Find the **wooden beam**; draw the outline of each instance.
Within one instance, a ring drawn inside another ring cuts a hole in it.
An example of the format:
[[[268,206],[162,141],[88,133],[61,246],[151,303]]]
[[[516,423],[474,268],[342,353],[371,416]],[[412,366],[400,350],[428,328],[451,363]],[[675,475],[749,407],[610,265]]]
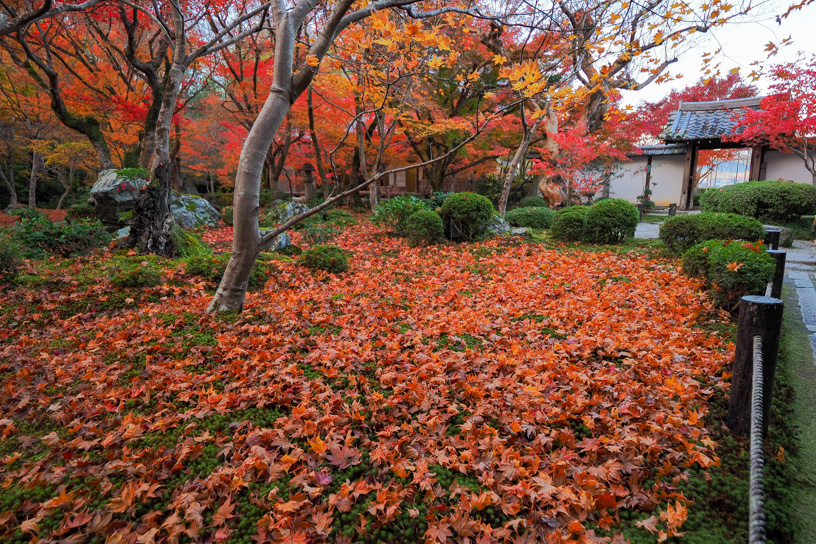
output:
[[[762,175],[762,163],[764,162],[765,148],[763,145],[757,145],[752,147],[750,168],[749,181],[758,181]]]
[[[698,148],[696,143],[689,143],[686,151],[685,158],[684,170],[679,208],[682,210],[690,210],[693,206],[693,194],[695,187],[695,181],[698,157]]]

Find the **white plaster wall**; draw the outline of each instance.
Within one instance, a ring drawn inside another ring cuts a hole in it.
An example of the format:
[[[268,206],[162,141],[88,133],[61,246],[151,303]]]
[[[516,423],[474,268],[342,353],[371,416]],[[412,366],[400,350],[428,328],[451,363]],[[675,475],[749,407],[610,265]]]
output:
[[[638,196],[642,195],[645,186],[646,172],[646,156],[636,156],[630,161],[626,161],[616,162],[615,169],[610,181],[610,198],[621,198],[636,204]]]
[[[652,200],[657,206],[667,206],[673,203],[679,203],[682,190],[682,180],[684,172],[685,162],[685,155],[653,155],[651,180]]]
[[[790,180],[801,183],[812,183],[812,177],[805,167],[803,160],[792,153],[774,150],[770,150],[765,154],[766,169],[765,180]]]

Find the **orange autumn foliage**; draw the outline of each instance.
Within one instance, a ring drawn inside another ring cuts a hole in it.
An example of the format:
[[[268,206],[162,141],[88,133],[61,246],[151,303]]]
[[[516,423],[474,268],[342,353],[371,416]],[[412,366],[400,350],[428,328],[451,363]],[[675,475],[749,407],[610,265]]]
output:
[[[730,352],[724,340],[695,326],[712,314],[709,299],[671,263],[637,254],[593,253],[509,240],[491,240],[476,244],[410,248],[365,222],[342,233],[335,243],[354,252],[352,271],[341,276],[309,271],[294,262],[280,262],[263,290],[249,295],[244,313],[230,317],[206,315],[207,286],[174,261],[165,261],[166,285],[117,293],[104,279],[92,282],[81,279],[99,265],[100,256],[63,264],[49,279],[50,291],[5,288],[0,293],[0,433],[12,448],[0,469],[0,483],[7,488],[47,488],[46,501],[22,500],[0,515],[0,535],[20,529],[41,539],[89,540],[93,535],[119,535],[125,541],[177,542],[184,536],[224,541],[242,532],[265,542],[358,542],[396,522],[414,524],[426,541],[622,542],[593,533],[595,524],[614,531],[622,508],[656,512],[645,525],[668,536],[679,534],[690,503],[676,491],[676,481],[687,467],[719,462],[702,420]],[[216,229],[209,239],[224,239]]]

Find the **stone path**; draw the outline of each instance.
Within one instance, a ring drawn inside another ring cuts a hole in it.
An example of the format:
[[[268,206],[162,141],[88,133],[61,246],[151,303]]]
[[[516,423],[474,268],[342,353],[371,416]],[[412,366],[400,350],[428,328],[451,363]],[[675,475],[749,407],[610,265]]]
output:
[[[792,247],[787,250],[785,275],[787,284],[791,284],[795,287],[803,321],[809,332],[810,343],[816,355],[816,289],[814,285],[816,265],[816,247],[813,243],[796,240]]]

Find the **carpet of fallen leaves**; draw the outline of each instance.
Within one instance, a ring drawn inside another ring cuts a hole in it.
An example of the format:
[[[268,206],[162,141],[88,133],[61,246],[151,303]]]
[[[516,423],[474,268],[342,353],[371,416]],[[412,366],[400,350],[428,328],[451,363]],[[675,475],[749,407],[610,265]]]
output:
[[[640,526],[662,539],[680,532],[690,503],[675,487],[689,467],[719,462],[702,421],[708,399],[719,386],[731,346],[697,326],[711,315],[710,301],[671,261],[655,260],[638,253],[588,252],[511,239],[413,249],[367,223],[346,230],[336,243],[354,251],[352,272],[335,276],[307,270],[294,262],[280,262],[263,291],[250,294],[243,314],[206,315],[212,286],[185,275],[183,265],[168,260],[166,284],[152,288],[115,291],[97,271],[104,256],[46,263],[51,275],[36,286],[6,287],[0,294],[0,537],[1,541],[96,542],[623,542],[618,528],[622,510],[648,512]],[[225,237],[223,229],[207,236],[214,242]]]

